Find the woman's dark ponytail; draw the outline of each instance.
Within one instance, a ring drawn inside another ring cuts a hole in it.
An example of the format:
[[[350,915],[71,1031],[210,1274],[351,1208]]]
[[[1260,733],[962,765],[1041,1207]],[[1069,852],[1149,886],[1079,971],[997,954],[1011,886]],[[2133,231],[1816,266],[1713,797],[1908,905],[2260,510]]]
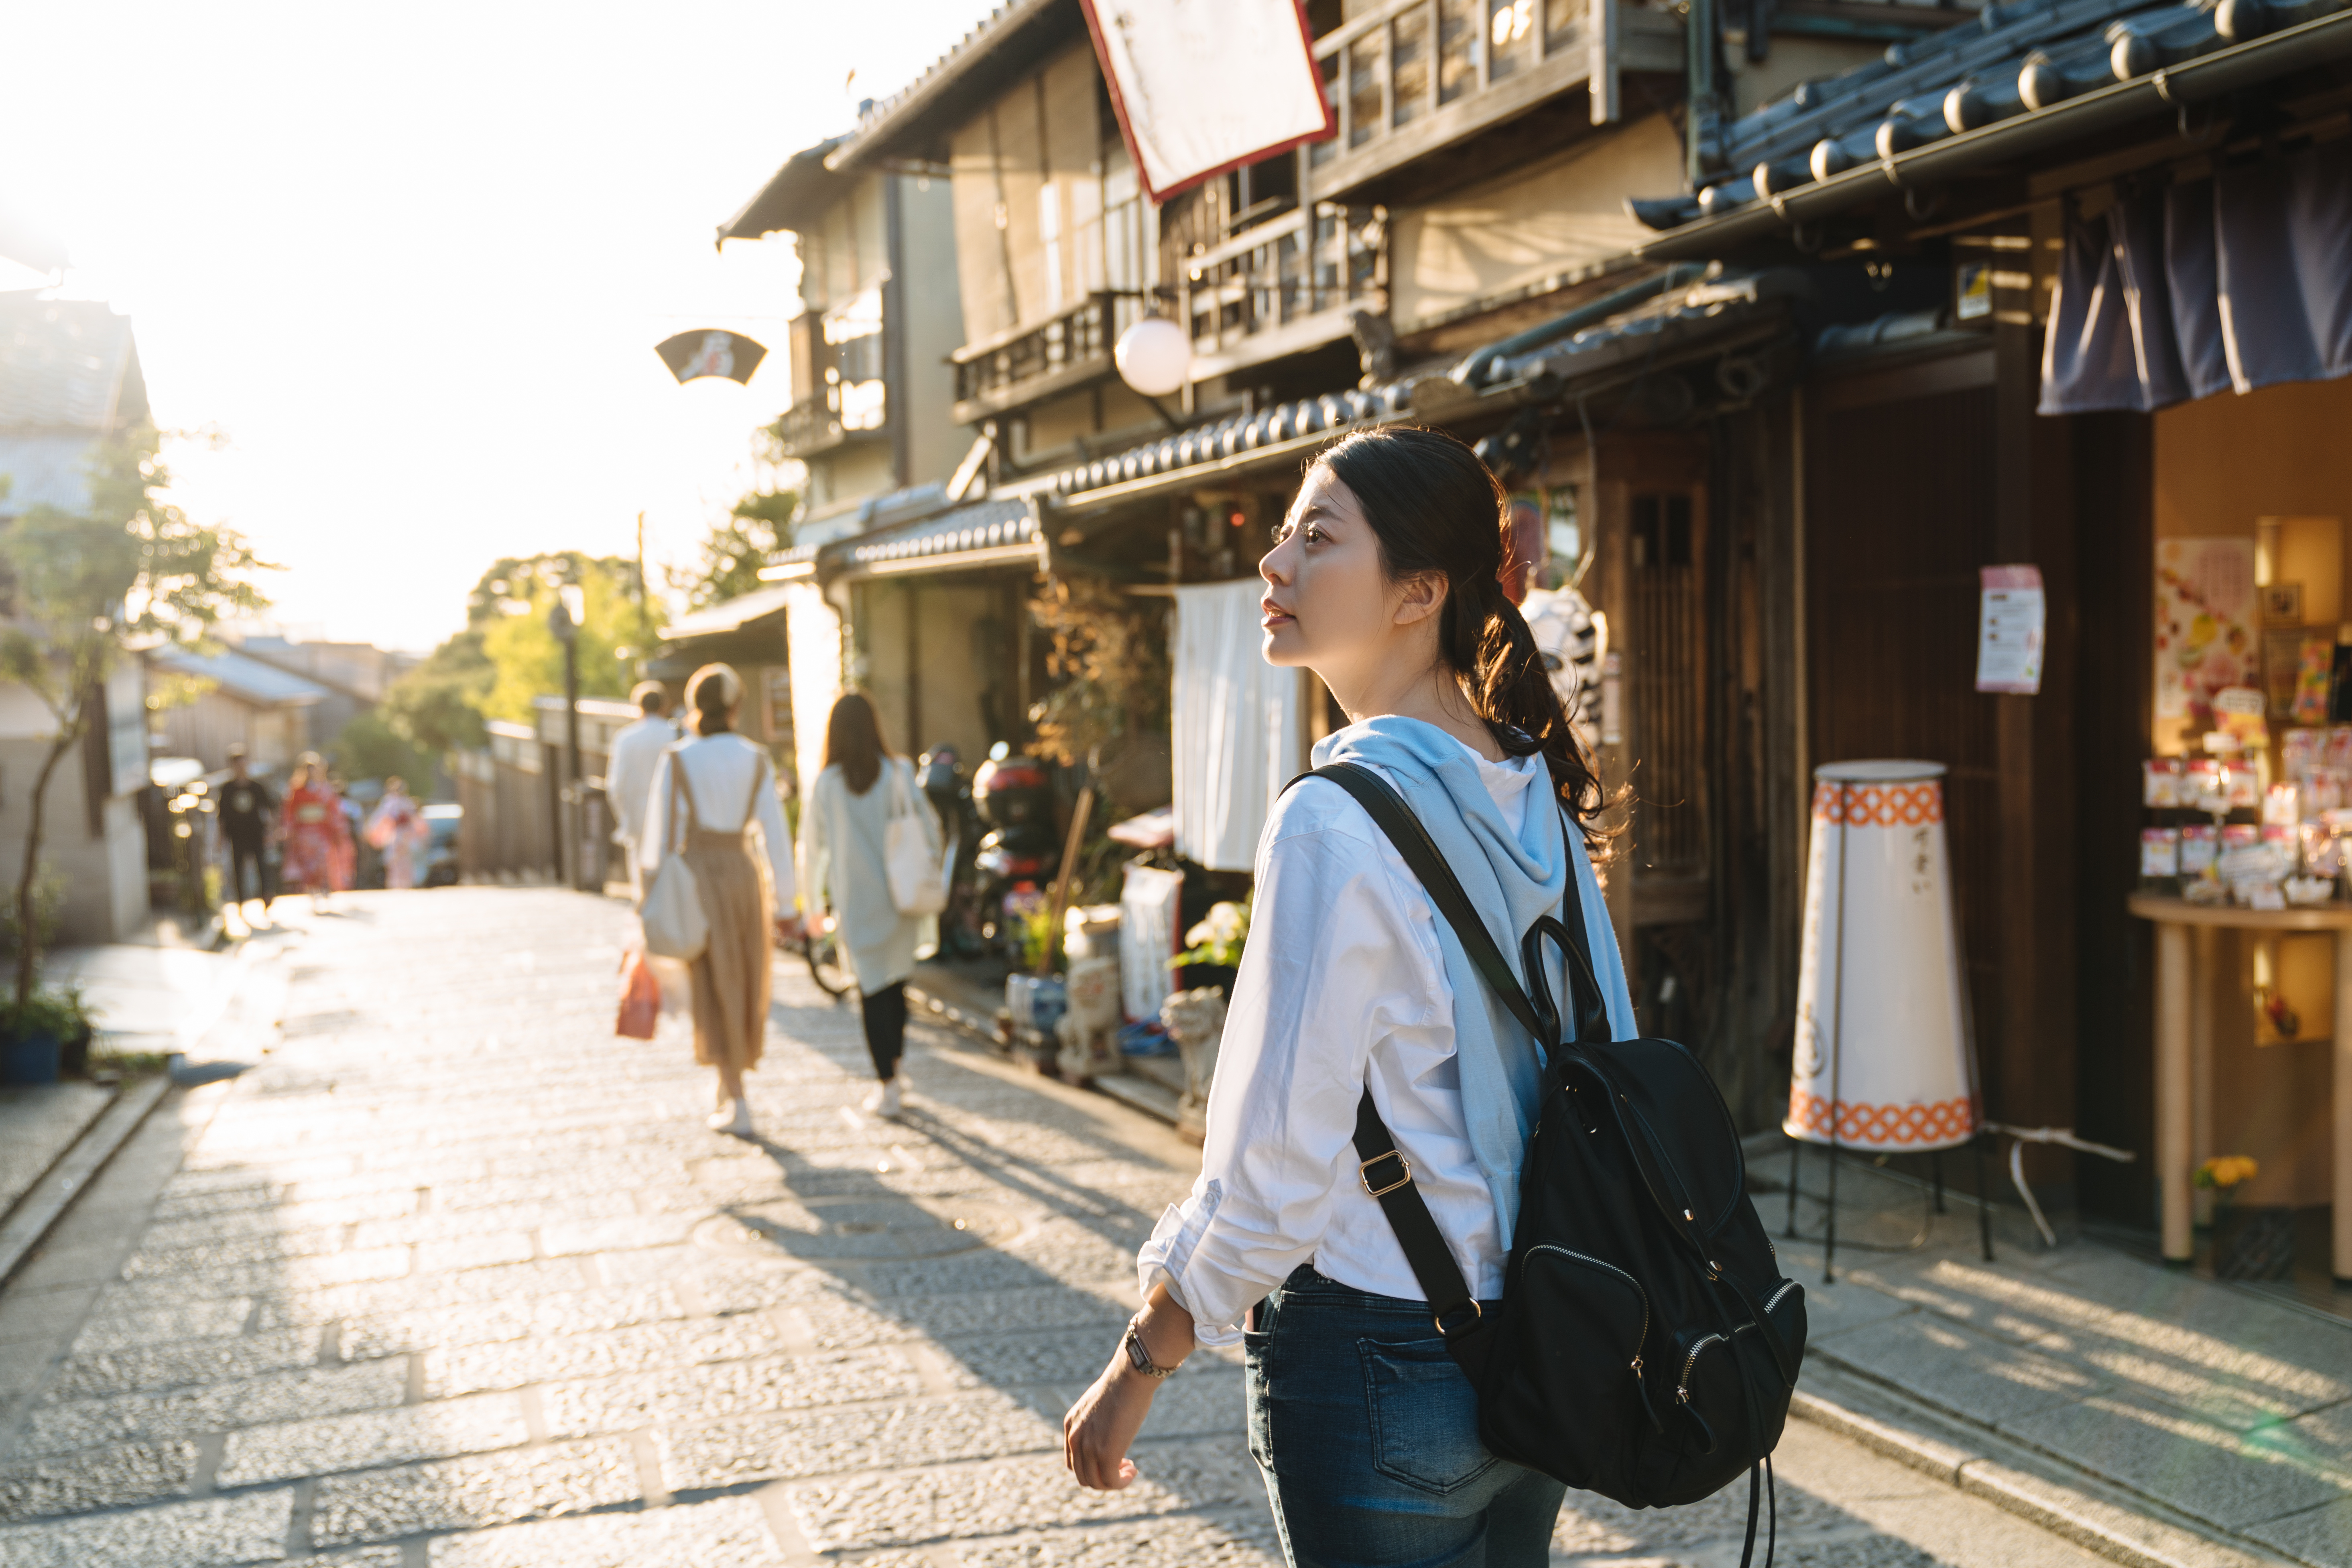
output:
[[[1595,864],[1605,861],[1613,832],[1597,821],[1608,806],[1594,764],[1559,700],[1531,630],[1501,585],[1510,532],[1507,498],[1493,473],[1467,445],[1442,431],[1418,426],[1390,426],[1351,434],[1317,458],[1353,492],[1380,541],[1385,570],[1391,580],[1430,573],[1444,576],[1448,591],[1438,626],[1440,655],[1460,677],[1473,707],[1507,755],[1542,754],[1556,788],[1577,820]]]

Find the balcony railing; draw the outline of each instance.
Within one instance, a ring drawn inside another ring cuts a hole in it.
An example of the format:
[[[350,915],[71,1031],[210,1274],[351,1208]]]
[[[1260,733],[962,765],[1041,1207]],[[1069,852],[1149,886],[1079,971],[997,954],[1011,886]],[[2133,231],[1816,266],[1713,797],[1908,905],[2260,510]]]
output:
[[[1681,24],[1665,13],[1623,0],[1391,0],[1318,38],[1314,49],[1339,123],[1336,139],[1314,145],[1309,160],[1317,195],[1340,197],[1415,159],[1499,123],[1580,83],[1591,83],[1591,121],[1598,125],[1619,118],[1618,77],[1620,70],[1683,71]]]
[[[1121,331],[1143,315],[1143,300],[1132,293],[1099,291],[1043,322],[1017,328],[960,349],[950,356],[957,385],[953,419],[967,425],[1088,384],[1112,372],[1112,351]]]
[[[1385,214],[1378,209],[1318,203],[1310,215],[1297,208],[1184,260],[1181,316],[1189,324],[1194,346],[1196,379],[1203,379],[1346,335],[1345,310],[1360,304],[1380,310],[1385,284]]]
[[[783,456],[803,459],[860,439],[879,438],[887,418],[887,396],[883,381],[854,382],[829,381],[817,394],[795,403],[778,421],[775,429]]]

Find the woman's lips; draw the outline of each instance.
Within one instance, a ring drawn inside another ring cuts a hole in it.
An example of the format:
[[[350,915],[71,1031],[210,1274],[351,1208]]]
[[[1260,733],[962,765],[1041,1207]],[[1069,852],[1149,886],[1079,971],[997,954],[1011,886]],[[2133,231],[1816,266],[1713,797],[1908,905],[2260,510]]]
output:
[[[1296,617],[1269,601],[1262,601],[1262,628],[1270,629],[1294,622]]]

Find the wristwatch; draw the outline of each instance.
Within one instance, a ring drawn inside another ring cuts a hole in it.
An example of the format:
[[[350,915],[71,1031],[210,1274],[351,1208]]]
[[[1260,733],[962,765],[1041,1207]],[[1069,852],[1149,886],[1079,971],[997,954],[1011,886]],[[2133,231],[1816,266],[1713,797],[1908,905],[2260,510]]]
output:
[[[1156,1380],[1166,1379],[1176,1368],[1158,1366],[1151,1359],[1140,1338],[1135,1319],[1129,1321],[1121,1344],[1130,1365],[1136,1372]]]

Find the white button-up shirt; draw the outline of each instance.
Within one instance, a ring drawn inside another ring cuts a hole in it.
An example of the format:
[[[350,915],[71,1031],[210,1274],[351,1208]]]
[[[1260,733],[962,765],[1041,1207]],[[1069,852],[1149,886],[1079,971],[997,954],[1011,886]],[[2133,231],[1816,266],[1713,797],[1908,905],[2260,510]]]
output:
[[[677,728],[668,717],[646,716],[627,725],[614,736],[607,768],[606,791],[619,836],[633,845],[639,840],[646,821],[650,790],[663,752],[678,739]]]
[[[1186,1201],[1168,1209],[1138,1258],[1143,1290],[1163,1281],[1193,1317],[1202,1343],[1232,1343],[1241,1317],[1304,1262],[1339,1283],[1391,1298],[1425,1300],[1384,1213],[1360,1184],[1352,1141],[1358,1103],[1365,1088],[1412,1169],[1414,1182],[1474,1291],[1485,1300],[1501,1296],[1506,1260],[1492,1196],[1471,1149],[1457,1077],[1452,993],[1437,937],[1435,907],[1383,833],[1338,784],[1308,779],[1281,797],[1259,846],[1251,937],[1238,973],[1208,1103],[1202,1173]],[[1515,834],[1531,801],[1549,801],[1549,776],[1540,755],[1478,764],[1480,775]]]

